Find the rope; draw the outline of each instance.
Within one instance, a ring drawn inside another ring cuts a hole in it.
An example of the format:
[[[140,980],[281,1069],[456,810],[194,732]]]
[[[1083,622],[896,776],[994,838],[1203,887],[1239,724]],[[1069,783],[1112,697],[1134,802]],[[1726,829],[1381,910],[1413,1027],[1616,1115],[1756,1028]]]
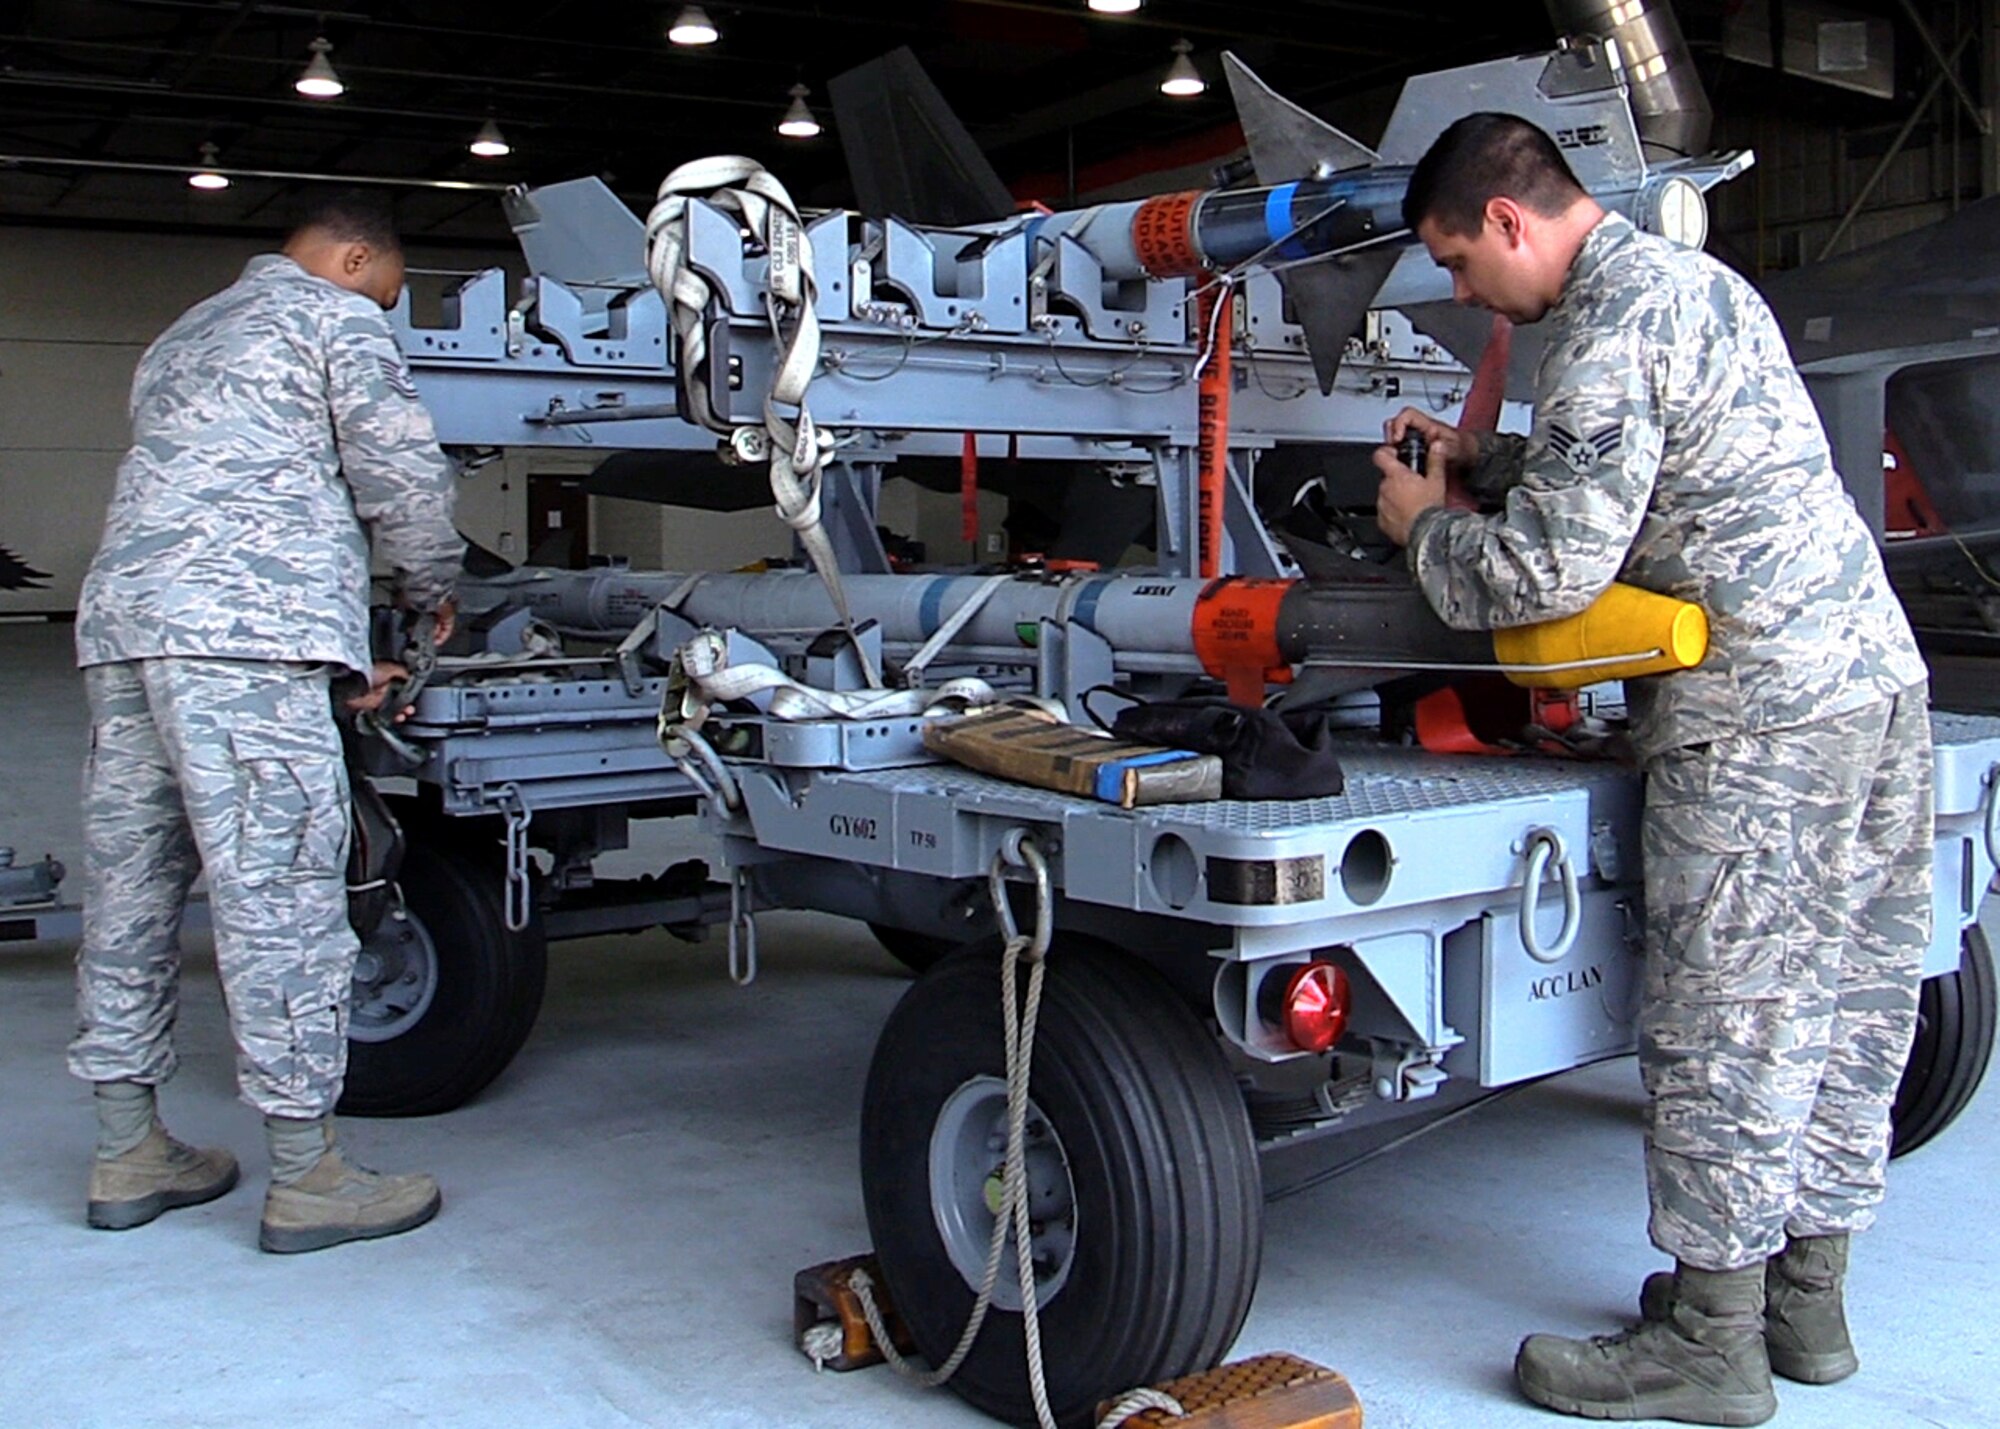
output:
[[[1117,1401],[1097,1422],[1096,1429],[1119,1429],[1131,1417],[1147,1410],[1159,1410],[1172,1417],[1186,1417],[1187,1411],[1178,1400],[1164,1392],[1148,1388],[1140,1388],[1130,1392]]]
[[[844,1348],[844,1334],[837,1321],[824,1321],[808,1327],[800,1337],[801,1350],[813,1361],[815,1373],[822,1371],[825,1364],[840,1356]]]
[[[812,252],[799,211],[782,183],[751,158],[723,155],[682,164],[667,175],[646,224],[648,270],[655,287],[667,301],[677,344],[677,377],[690,412],[706,428],[730,438],[738,456],[753,456],[760,445],[768,448],[771,489],[777,514],[794,532],[826,588],[872,687],[881,685],[879,670],[857,637],[831,541],[821,521],[822,469],[833,451],[832,434],[820,432],[806,404],[807,389],[821,359]],[[739,441],[736,427],[716,413],[705,326],[714,293],[706,278],[687,263],[689,205],[696,196],[734,217],[766,251],[766,309],[780,357],[763,409],[765,444]]]

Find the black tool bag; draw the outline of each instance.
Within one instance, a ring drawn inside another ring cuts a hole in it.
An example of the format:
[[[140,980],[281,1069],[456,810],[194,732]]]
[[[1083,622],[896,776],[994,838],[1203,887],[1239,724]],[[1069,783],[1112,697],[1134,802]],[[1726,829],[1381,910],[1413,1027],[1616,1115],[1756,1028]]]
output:
[[[358,937],[366,941],[389,911],[397,896],[395,883],[400,871],[405,845],[401,826],[373,781],[357,769],[350,767],[352,805],[347,880],[349,921]]]
[[[1333,747],[1333,736],[1325,711],[1281,711],[1265,708],[1246,708],[1219,701],[1187,700],[1134,704],[1116,713],[1110,730],[1119,737],[1221,757],[1224,799],[1295,799],[1338,795],[1344,791],[1344,776]]]

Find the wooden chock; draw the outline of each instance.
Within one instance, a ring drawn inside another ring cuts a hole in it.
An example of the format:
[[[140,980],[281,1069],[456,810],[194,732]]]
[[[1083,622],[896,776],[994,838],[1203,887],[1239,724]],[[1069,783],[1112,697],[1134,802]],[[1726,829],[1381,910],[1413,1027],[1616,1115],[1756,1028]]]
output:
[[[1290,1354],[1270,1354],[1238,1361],[1152,1387],[1177,1401],[1186,1413],[1177,1417],[1161,1408],[1142,1408],[1128,1415],[1111,1429],[1363,1429],[1363,1409],[1349,1382],[1341,1374]],[[1097,1407],[1100,1422],[1119,1401],[1109,1399]]]
[[[817,1368],[850,1371],[882,1363],[885,1358],[871,1331],[850,1279],[856,1268],[866,1271],[873,1283],[871,1294],[898,1352],[911,1354],[914,1342],[889,1297],[878,1263],[870,1254],[820,1264],[797,1272],[794,1283],[794,1340]]]

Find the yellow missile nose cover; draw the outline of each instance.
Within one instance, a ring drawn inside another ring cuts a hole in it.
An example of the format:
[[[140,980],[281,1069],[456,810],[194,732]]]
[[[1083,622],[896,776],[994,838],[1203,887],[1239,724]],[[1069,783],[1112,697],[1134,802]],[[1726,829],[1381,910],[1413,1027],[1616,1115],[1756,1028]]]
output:
[[[1521,686],[1568,689],[1602,681],[1668,673],[1697,666],[1706,654],[1709,630],[1705,612],[1693,604],[1628,585],[1614,584],[1585,611],[1559,620],[1493,631],[1494,652],[1511,682]]]

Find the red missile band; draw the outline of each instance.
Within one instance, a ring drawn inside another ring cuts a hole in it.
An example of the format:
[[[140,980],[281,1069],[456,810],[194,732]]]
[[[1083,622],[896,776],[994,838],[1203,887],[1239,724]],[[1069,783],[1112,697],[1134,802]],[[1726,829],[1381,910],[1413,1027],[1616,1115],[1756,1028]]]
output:
[[[1191,633],[1193,648],[1206,672],[1225,683],[1232,701],[1250,708],[1261,704],[1267,683],[1289,683],[1293,674],[1281,650],[1278,613],[1286,596],[1299,584],[1295,581],[1233,577],[1211,583],[1198,599],[1193,613]]]
[[[1134,250],[1147,274],[1153,278],[1184,277],[1198,275],[1204,266],[1195,241],[1193,220],[1196,207],[1203,194],[1197,190],[1158,196],[1144,201],[1134,215],[1132,233]]]

